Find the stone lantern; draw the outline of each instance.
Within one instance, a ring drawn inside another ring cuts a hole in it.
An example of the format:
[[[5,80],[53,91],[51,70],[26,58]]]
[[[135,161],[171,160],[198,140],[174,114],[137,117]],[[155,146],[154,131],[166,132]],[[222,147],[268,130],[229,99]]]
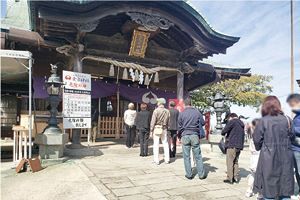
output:
[[[218,147],[218,143],[219,143],[222,137],[221,134],[223,126],[222,125],[222,114],[228,110],[228,109],[225,103],[228,98],[226,98],[220,93],[216,93],[215,97],[213,99],[213,104],[214,110],[216,114],[216,118],[217,122],[215,128],[212,135],[211,133],[209,136],[209,142],[211,145],[211,149],[212,151],[221,152]]]
[[[36,136],[35,143],[39,145],[39,154],[42,159],[57,159],[63,156],[64,145],[67,141],[67,135],[63,134],[62,130],[58,127],[57,112],[57,107],[60,101],[60,96],[62,83],[60,78],[57,74],[57,66],[51,64],[51,74],[47,81],[46,79],[45,85],[49,96],[48,98],[50,110],[49,109],[50,115],[48,122],[48,126],[44,129],[42,133]]]
[[[228,100],[220,93],[216,93],[216,94],[213,100],[213,106],[216,114],[216,118],[217,122],[215,127],[216,129],[215,133],[221,133],[223,127],[222,126],[222,119],[221,117],[222,115],[227,109],[225,105],[225,101]]]

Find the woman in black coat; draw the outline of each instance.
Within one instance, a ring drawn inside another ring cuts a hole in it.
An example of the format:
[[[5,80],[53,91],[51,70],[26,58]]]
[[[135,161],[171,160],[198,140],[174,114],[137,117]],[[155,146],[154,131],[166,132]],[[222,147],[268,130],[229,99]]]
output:
[[[256,172],[254,186],[254,192],[262,194],[265,199],[290,199],[290,197],[294,192],[294,183],[293,160],[293,153],[290,148],[291,144],[292,133],[290,131],[289,121],[282,111],[280,103],[277,97],[273,96],[268,96],[264,101],[262,107],[262,118],[257,125],[253,135],[253,138],[256,150],[260,150],[260,155]]]

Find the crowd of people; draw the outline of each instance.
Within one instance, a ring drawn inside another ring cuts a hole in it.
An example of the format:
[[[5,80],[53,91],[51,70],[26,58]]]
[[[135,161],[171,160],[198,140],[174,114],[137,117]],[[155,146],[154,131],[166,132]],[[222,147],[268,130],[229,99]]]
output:
[[[238,163],[241,152],[244,148],[245,137],[245,128],[250,134],[246,135],[249,141],[250,159],[250,164],[249,168],[251,172],[248,178],[248,188],[246,192],[246,197],[250,197],[256,194],[257,199],[263,199],[267,200],[272,199],[286,200],[291,198],[294,193],[294,178],[295,176],[300,189],[300,94],[292,94],[287,98],[287,102],[290,106],[293,112],[293,119],[283,113],[280,102],[276,96],[270,96],[266,97],[261,106],[261,118],[253,120],[250,126],[246,127],[236,113],[229,113],[226,124],[221,133],[224,137],[225,141],[227,176],[223,183],[234,184],[240,182],[239,173],[239,167]],[[199,179],[205,179],[208,175],[203,163],[200,145],[200,141],[205,123],[202,114],[193,106],[190,98],[184,99],[184,110],[180,113],[175,107],[175,102],[169,102],[169,109],[166,108],[166,100],[163,98],[157,98],[157,106],[152,113],[148,111],[147,104],[141,104],[139,113],[135,111],[134,104],[130,103],[124,114],[124,119],[127,137],[126,142],[126,148],[131,148],[134,144],[136,129],[139,134],[140,152],[140,156],[148,156],[148,147],[149,139],[153,138],[153,163],[158,165],[162,162],[159,159],[159,143],[162,142],[164,153],[164,163],[169,164],[171,158],[176,156],[176,149],[177,139],[181,140],[185,172],[186,179],[193,179],[195,175],[192,172],[191,160],[194,160],[196,166]]]

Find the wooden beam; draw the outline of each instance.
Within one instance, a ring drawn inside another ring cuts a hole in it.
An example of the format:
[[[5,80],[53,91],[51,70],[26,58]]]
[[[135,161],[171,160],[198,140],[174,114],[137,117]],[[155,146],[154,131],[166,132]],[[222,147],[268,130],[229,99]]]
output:
[[[86,48],[85,53],[91,55],[107,57],[118,60],[132,62],[136,62],[146,66],[154,67],[159,65],[160,66],[164,66],[169,67],[167,66],[172,66],[172,68],[177,68],[180,66],[180,62],[174,62],[163,60],[165,61],[151,58],[141,58],[130,56],[127,54],[122,53],[118,53],[107,51],[95,49],[87,49]]]
[[[184,74],[179,72],[177,74],[177,99],[183,99],[184,85]]]

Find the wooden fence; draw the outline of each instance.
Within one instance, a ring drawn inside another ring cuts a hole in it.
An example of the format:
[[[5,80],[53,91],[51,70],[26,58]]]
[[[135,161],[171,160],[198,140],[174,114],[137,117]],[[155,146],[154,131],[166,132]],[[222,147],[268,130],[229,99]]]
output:
[[[32,148],[29,148],[29,145],[31,145],[28,141],[28,129],[22,126],[13,126],[14,137],[13,152],[13,162],[16,164],[23,158],[27,159],[28,158],[29,150]]]
[[[123,118],[121,117],[99,117],[98,124],[95,137],[98,138],[117,138],[124,137],[123,124]]]
[[[121,117],[99,117],[97,126],[94,126],[90,129],[81,129],[81,138],[87,138],[88,142],[91,139],[94,143],[96,139],[97,138],[116,138],[116,139],[124,137],[124,127],[123,118]],[[70,130],[70,139],[72,136],[72,130]],[[90,139],[89,137],[90,134]]]

